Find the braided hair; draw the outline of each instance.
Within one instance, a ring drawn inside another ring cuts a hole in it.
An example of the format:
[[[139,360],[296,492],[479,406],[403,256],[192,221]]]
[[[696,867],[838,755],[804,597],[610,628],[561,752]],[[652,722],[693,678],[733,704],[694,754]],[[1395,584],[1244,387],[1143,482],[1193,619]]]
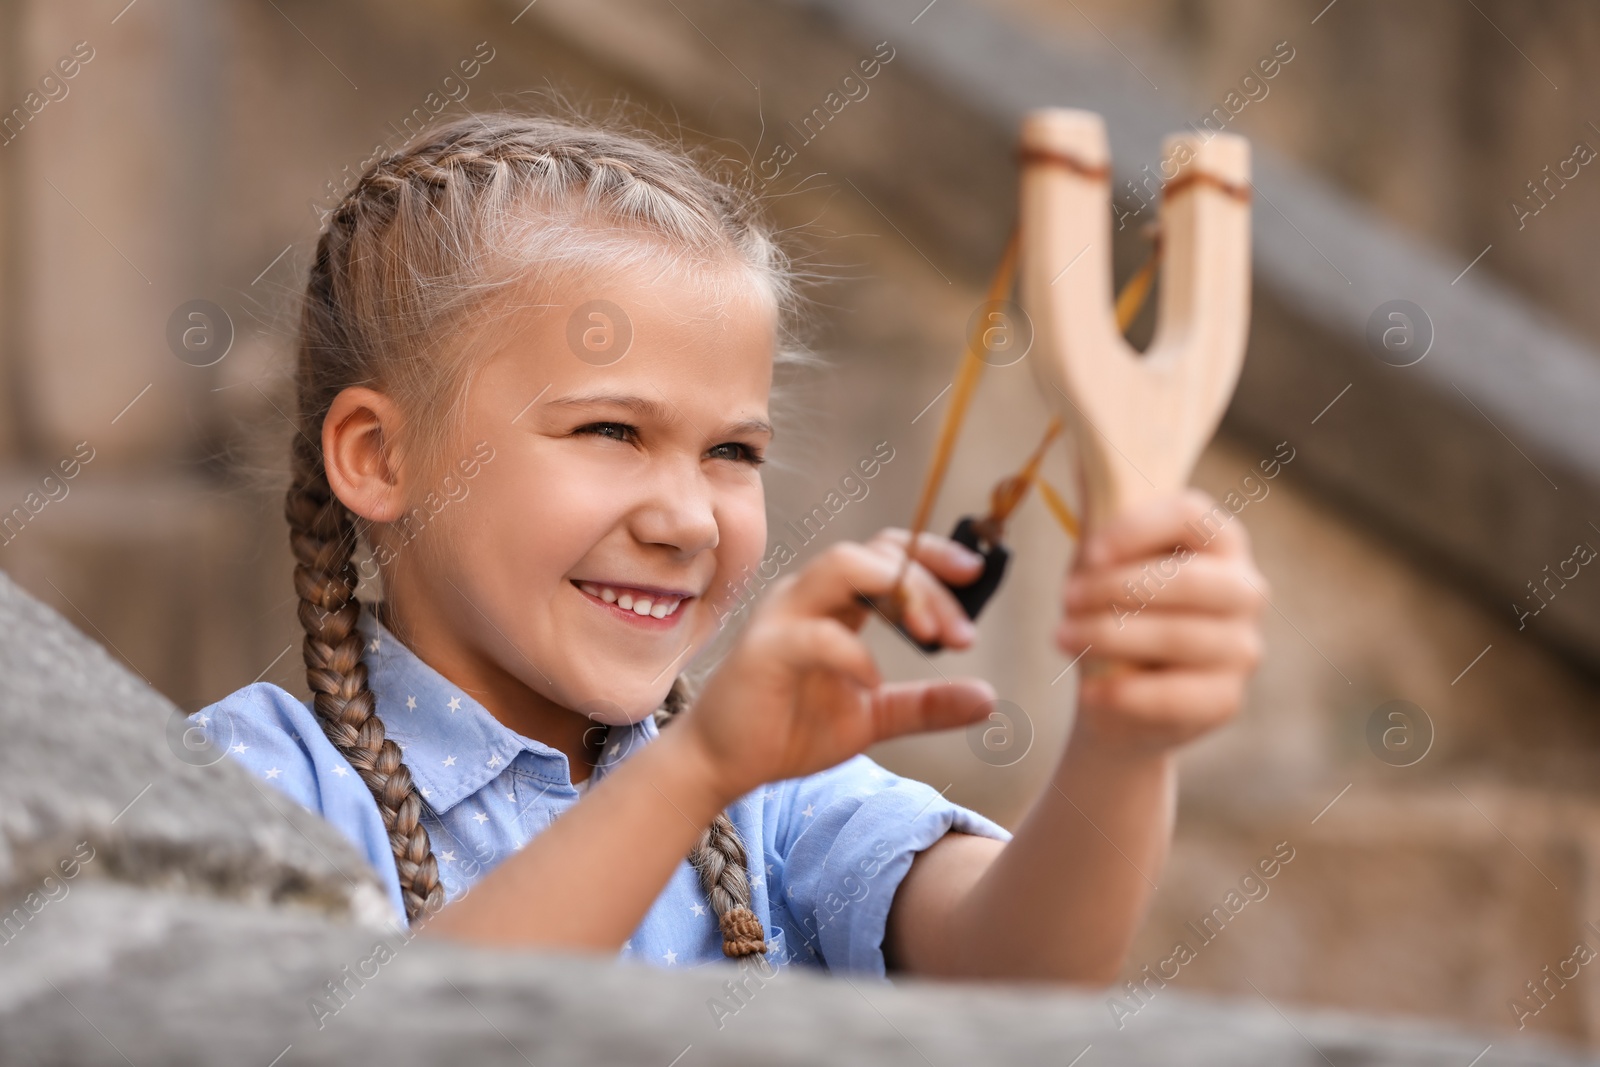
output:
[[[308,683],[320,726],[372,792],[389,836],[408,920],[414,923],[443,907],[445,893],[423,818],[423,805],[399,747],[387,737],[366,672],[354,556],[364,528],[331,490],[319,441],[325,418],[337,393],[353,384],[372,384],[395,394],[408,411],[450,411],[470,379],[466,356],[450,357],[437,342],[500,287],[668,252],[684,260],[733,264],[765,286],[779,308],[791,306],[793,274],[750,193],[705,171],[683,152],[643,136],[571,120],[503,114],[478,114],[441,124],[398,152],[374,163],[330,215],[316,247],[300,321],[296,368],[297,418],[286,504]],[[725,811],[702,834],[688,857],[719,920],[725,956],[736,957],[767,951],[762,925],[752,910],[745,847]],[[664,727],[688,704],[680,678],[654,717]]]

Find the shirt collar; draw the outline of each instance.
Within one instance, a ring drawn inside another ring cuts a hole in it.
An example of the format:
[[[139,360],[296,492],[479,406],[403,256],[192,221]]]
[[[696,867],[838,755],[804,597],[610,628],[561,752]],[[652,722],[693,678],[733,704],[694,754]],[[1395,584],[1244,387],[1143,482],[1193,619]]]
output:
[[[401,747],[405,763],[421,796],[435,812],[443,813],[499,776],[524,751],[534,757],[523,766],[551,786],[571,785],[567,756],[555,748],[507,728],[477,701],[424,662],[380,623],[372,606],[364,605],[357,625],[367,641],[362,656],[386,735]],[[592,774],[596,781],[626,757],[659,735],[653,714],[635,724],[613,727]]]

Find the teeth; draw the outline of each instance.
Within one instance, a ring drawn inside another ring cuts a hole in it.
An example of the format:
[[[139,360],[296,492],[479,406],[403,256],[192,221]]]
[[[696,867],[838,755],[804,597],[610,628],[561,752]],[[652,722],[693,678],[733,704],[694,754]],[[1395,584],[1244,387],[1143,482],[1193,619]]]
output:
[[[583,592],[641,616],[648,616],[659,619],[675,614],[681,604],[681,599],[673,598],[654,598],[643,596],[637,596],[628,592],[619,592],[614,588],[581,581],[578,586]]]

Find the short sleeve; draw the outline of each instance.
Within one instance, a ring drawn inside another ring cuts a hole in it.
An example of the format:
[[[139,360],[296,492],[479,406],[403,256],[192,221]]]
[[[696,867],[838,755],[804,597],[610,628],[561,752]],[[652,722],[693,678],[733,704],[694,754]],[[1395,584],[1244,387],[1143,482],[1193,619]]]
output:
[[[784,864],[784,904],[830,970],[886,976],[882,946],[892,899],[917,854],[953,830],[1009,842],[1012,833],[986,817],[951,801],[927,784],[892,774],[865,755],[858,755],[824,772],[783,782],[778,787],[774,847]]]
[[[238,691],[192,715],[187,721],[204,731],[205,739],[252,775],[339,828],[376,871],[394,909],[405,924],[404,904],[390,844],[377,804],[362,779],[328,739],[310,709],[286,690],[268,683],[257,683]]]

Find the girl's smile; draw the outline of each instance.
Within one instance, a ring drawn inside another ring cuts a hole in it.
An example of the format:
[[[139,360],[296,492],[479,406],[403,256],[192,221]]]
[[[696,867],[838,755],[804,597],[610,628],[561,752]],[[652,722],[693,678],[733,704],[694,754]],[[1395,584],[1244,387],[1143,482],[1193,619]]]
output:
[[[679,611],[685,602],[694,598],[694,594],[683,590],[672,590],[613,582],[593,582],[574,579],[571,583],[588,599],[610,615],[627,624],[640,626],[654,630],[668,630],[676,626],[681,617]]]

